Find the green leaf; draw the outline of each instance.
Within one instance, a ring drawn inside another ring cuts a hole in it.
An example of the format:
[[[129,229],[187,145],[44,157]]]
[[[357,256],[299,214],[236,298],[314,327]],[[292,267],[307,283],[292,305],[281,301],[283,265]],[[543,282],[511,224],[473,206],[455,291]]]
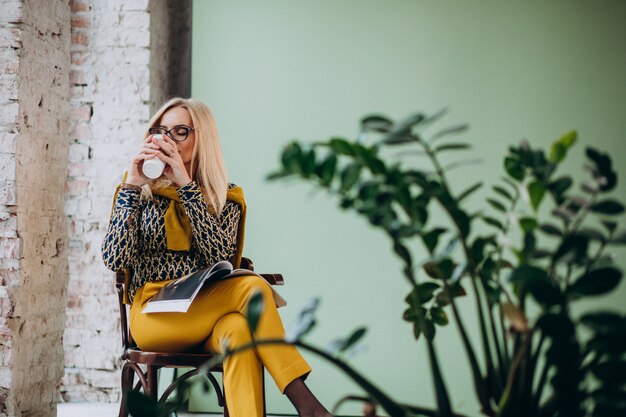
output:
[[[515,158],[510,157],[506,157],[504,162],[506,171],[509,176],[517,180],[517,181],[521,181],[524,177],[524,169],[519,160]]]
[[[248,301],[247,307],[247,311],[246,315],[250,329],[252,335],[254,335],[264,308],[264,305],[262,293],[259,291],[255,291]]]
[[[599,363],[591,368],[591,370],[595,377],[607,384],[623,384],[626,380],[626,361],[620,360],[611,360]]]
[[[535,181],[531,183],[527,187],[532,207],[536,212],[545,194],[545,189],[541,183]]]
[[[471,186],[460,194],[457,198],[457,204],[458,204],[464,199],[477,190],[482,186],[482,182],[479,182]]]
[[[579,197],[569,197],[571,198],[567,199],[566,204],[567,209],[574,213],[578,213],[581,209],[589,206],[590,204],[589,200]]]
[[[346,166],[342,171],[341,176],[341,190],[346,191],[352,188],[356,184],[359,179],[362,168],[360,164],[356,163],[351,163]]]
[[[410,304],[414,306],[414,295],[419,295],[420,305],[428,302],[433,299],[433,294],[442,287],[435,282],[430,281],[428,282],[423,282],[417,285],[417,288],[414,288],[408,296],[407,294],[405,301]]]
[[[607,199],[597,203],[592,206],[592,211],[597,213],[609,215],[615,215],[620,214],[624,212],[624,205],[616,199]]]
[[[610,311],[596,311],[598,312],[586,313],[580,319],[581,323],[592,330],[597,333],[604,333],[602,334],[612,333],[617,330],[623,333],[626,329],[626,318],[618,313]]]
[[[300,145],[296,142],[292,142],[285,147],[281,155],[281,162],[283,166],[285,172],[293,173],[300,171],[299,167],[299,163],[302,153],[302,149]]]
[[[562,177],[550,183],[547,187],[550,192],[554,195],[558,203],[560,203],[564,197],[563,198],[563,194],[573,185],[573,180],[569,177]]]
[[[422,323],[422,331],[428,340],[432,341],[434,339],[436,331],[434,324],[431,320],[423,320]]]
[[[314,173],[316,164],[315,149],[311,148],[302,153],[300,157],[300,168],[302,173],[305,178],[308,177]]]
[[[356,152],[353,145],[345,139],[339,138],[334,138],[329,141],[329,146],[333,152],[337,154],[341,154],[351,156],[355,156]]]
[[[613,333],[600,333],[595,335],[586,345],[586,352],[593,352],[599,355],[605,354],[608,355],[622,355],[626,350],[626,334],[622,331],[621,333],[617,332]]]
[[[132,390],[127,393],[126,400],[130,415],[134,417],[148,417],[163,416],[163,412],[159,412],[159,403],[155,400],[149,398],[141,392]]]
[[[606,220],[602,220],[601,222],[603,225],[611,234],[616,230],[617,226],[617,222],[613,221]]]
[[[540,230],[549,235],[558,237],[562,237],[563,235],[562,231],[556,226],[552,224],[546,223],[541,225],[540,226]]]
[[[464,143],[450,143],[448,144],[444,144],[439,146],[434,149],[434,152],[437,153],[444,151],[453,150],[464,150],[469,149],[472,147],[468,144]]]
[[[525,233],[530,233],[536,229],[537,227],[537,221],[533,218],[528,217],[524,217],[519,219],[520,226]]]
[[[561,218],[563,220],[567,223],[568,223],[574,220],[576,215],[565,207],[560,206],[553,209],[552,214],[557,217]]]
[[[434,134],[430,140],[431,143],[441,137],[452,134],[457,134],[462,133],[468,129],[469,125],[465,124],[461,124],[444,129]]]
[[[364,163],[370,170],[374,174],[384,174],[386,171],[386,167],[383,161],[376,156],[376,152],[372,149],[367,148],[357,144],[356,150],[358,155]]]
[[[546,271],[540,268],[531,266],[524,265],[512,270],[509,276],[509,280],[516,285],[522,290],[527,290],[537,302],[547,307],[560,303],[563,298],[560,290],[550,279]]]
[[[549,157],[549,161],[555,163],[560,163],[565,157],[570,147],[576,142],[577,138],[577,131],[569,131],[552,144]]]
[[[440,235],[447,231],[447,229],[438,227],[426,233],[422,237],[423,241],[429,252],[430,253],[434,252],[438,243]]]
[[[417,113],[412,115],[411,115],[396,125],[391,132],[387,134],[383,140],[384,143],[388,145],[394,145],[419,141],[418,137],[413,135],[413,128],[421,123],[425,118],[424,114]]]
[[[569,295],[578,296],[601,295],[609,292],[616,288],[621,280],[622,276],[622,272],[615,268],[605,267],[603,268],[595,269],[581,276],[569,287],[567,291]]]
[[[321,180],[323,185],[326,186],[330,185],[334,177],[337,165],[338,159],[336,155],[332,153],[330,153],[323,162],[316,167],[316,173]]]
[[[491,188],[497,193],[506,198],[507,200],[512,201],[513,201],[514,198],[513,197],[505,188],[496,185]]]
[[[602,243],[606,241],[606,237],[598,230],[594,228],[590,227],[585,227],[581,229],[580,228],[579,234],[580,234],[586,237],[590,240],[594,240]]]
[[[455,267],[450,278],[451,281],[454,282],[458,281],[463,275],[466,271],[466,264],[465,262],[461,262]]]
[[[469,216],[463,210],[459,209],[450,209],[450,215],[453,219],[457,226],[462,237],[467,237],[470,232],[470,227],[471,225]]]
[[[491,199],[489,198],[485,200],[495,209],[502,212],[506,213],[506,207],[500,202],[494,199]]]
[[[500,230],[502,230],[505,228],[504,227],[501,222],[496,219],[492,217],[486,216],[482,216],[481,218],[488,224],[497,228]]]
[[[434,323],[438,325],[443,326],[448,325],[449,321],[448,317],[445,311],[440,307],[434,307],[430,309],[430,314]]]
[[[605,386],[594,391],[591,394],[596,405],[594,409],[593,417],[623,417],[626,410],[626,391],[622,388],[618,386],[613,386],[609,387]]]
[[[560,314],[554,313],[546,313],[541,315],[537,321],[535,326],[540,329],[554,340],[567,340],[572,334],[574,327],[572,323],[567,316],[561,313]]]
[[[395,242],[393,247],[394,251],[400,258],[404,260],[405,264],[409,266],[412,265],[412,259],[410,253],[407,248],[403,245],[397,242]]]
[[[564,238],[553,257],[553,262],[556,263],[560,261],[567,262],[580,263],[585,260],[587,252],[589,240],[586,236],[580,235],[569,235]]]
[[[418,315],[413,306],[409,306],[403,313],[403,320],[413,323],[417,323],[419,319]]]
[[[315,313],[319,306],[320,300],[316,298],[308,301],[301,310],[296,321],[286,329],[285,341],[292,342],[298,340],[312,330],[316,324]]]
[[[587,157],[593,161],[601,178],[599,182],[600,188],[603,192],[609,191],[613,189],[617,182],[617,174],[613,171],[611,159],[608,154],[602,153],[589,146],[586,150]]]
[[[438,279],[449,279],[455,267],[454,263],[451,259],[446,257],[436,260],[429,261],[423,264],[423,269],[430,277]]]
[[[451,300],[454,298],[464,296],[468,294],[466,292],[459,281],[449,283],[447,292],[445,288],[436,295],[436,301],[439,306],[445,306],[451,303]]]
[[[360,327],[354,331],[346,338],[342,340],[338,350],[340,352],[344,352],[358,342],[365,334],[367,330],[365,327]]]
[[[385,133],[390,131],[393,126],[393,121],[385,116],[376,114],[372,114],[366,116],[361,119],[361,131],[372,131],[381,132]]]
[[[626,230],[622,230],[614,235],[611,239],[609,243],[609,244],[614,245],[626,245]]]

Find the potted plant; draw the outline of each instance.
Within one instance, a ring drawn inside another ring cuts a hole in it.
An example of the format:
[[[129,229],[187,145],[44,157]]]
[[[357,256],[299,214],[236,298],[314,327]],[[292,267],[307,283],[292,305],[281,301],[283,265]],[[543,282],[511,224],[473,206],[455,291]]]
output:
[[[461,166],[463,162],[442,166],[440,154],[470,149],[468,143],[447,141],[467,129],[466,125],[445,128],[427,137],[423,132],[444,115],[443,111],[429,117],[419,113],[397,122],[380,115],[368,115],[361,120],[361,132],[356,140],[335,137],[327,141],[304,144],[294,141],[282,149],[280,169],[267,177],[272,182],[296,177],[324,190],[337,199],[340,207],[365,217],[372,226],[382,229],[390,239],[392,249],[402,264],[403,276],[411,285],[402,319],[412,324],[414,337],[426,344],[436,399],[436,410],[400,402],[347,363],[340,355],[354,346],[367,332],[362,327],[333,343],[334,349],[321,349],[302,340],[315,323],[316,300],[304,308],[285,340],[255,340],[249,345],[227,351],[203,368],[207,371],[224,358],[260,344],[290,343],[321,356],[343,371],[368,393],[368,397],[348,396],[341,401],[360,400],[380,405],[390,416],[463,416],[453,409],[435,343],[436,328],[453,322],[459,333],[472,377],[471,383],[483,415],[503,417],[621,417],[626,415],[626,317],[623,311],[597,310],[578,315],[572,307],[583,299],[605,295],[615,290],[623,276],[606,250],[615,245],[626,245],[626,232],[618,228],[618,220],[625,210],[622,202],[608,195],[618,184],[610,156],[590,147],[586,148],[588,179],[575,187],[572,177],[558,170],[578,136],[570,131],[554,142],[548,152],[533,148],[526,142],[510,147],[503,159],[504,178],[490,186],[491,194],[479,210],[469,208],[468,197],[486,185],[480,181],[464,190],[457,190],[448,178],[448,170]],[[135,392],[128,396],[132,415],[170,415],[182,404],[185,382],[174,400],[160,405]],[[457,305],[457,297],[472,296],[479,321],[480,345],[471,342]],[[415,148],[431,162],[428,166],[413,167],[382,157],[381,149],[392,147]],[[263,309],[261,296],[251,297],[247,316],[253,334]],[[429,223],[433,209],[442,210],[448,215],[444,226]],[[423,259],[416,261],[411,253],[421,253]],[[366,415],[374,415],[371,406]]]
[[[436,411],[400,405],[367,389],[390,415],[454,415],[435,343],[436,327],[448,325],[450,315],[459,333],[472,377],[471,383],[484,416],[626,416],[626,318],[623,311],[600,310],[578,315],[571,308],[582,299],[608,294],[617,287],[623,275],[606,251],[613,245],[626,245],[626,232],[619,230],[617,220],[624,211],[623,203],[607,194],[616,187],[617,177],[610,156],[590,147],[586,148],[588,179],[575,187],[572,177],[558,170],[578,136],[570,131],[554,142],[548,152],[534,148],[526,142],[510,147],[503,160],[504,178],[491,186],[492,193],[479,210],[468,209],[467,198],[485,185],[481,181],[462,191],[449,182],[448,171],[462,164],[441,165],[440,154],[467,151],[469,143],[448,141],[468,128],[464,125],[445,128],[427,137],[424,132],[446,113],[442,111],[432,116],[416,113],[397,123],[380,114],[363,117],[357,140],[337,138],[305,145],[295,140],[282,150],[280,169],[267,177],[272,181],[298,177],[336,198],[341,208],[365,217],[373,227],[383,229],[403,267],[403,276],[411,286],[403,319],[412,323],[414,337],[426,343],[437,406]],[[480,327],[480,346],[473,345],[457,306],[457,297],[469,295],[473,298]],[[409,166],[401,161],[382,157],[382,148],[402,148],[403,153],[419,151],[430,161],[427,166]],[[447,225],[432,225],[429,221],[433,208],[447,213]],[[423,253],[422,260],[415,261],[412,252]],[[583,327],[590,334],[583,338]]]

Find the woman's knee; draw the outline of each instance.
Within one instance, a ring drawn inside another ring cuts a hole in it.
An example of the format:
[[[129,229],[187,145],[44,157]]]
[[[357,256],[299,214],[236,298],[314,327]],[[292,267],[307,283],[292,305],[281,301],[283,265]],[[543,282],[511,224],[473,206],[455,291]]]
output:
[[[221,346],[225,341],[231,349],[251,342],[252,340],[249,325],[247,320],[241,313],[229,313],[220,318],[217,322],[214,328],[212,337],[216,337]]]
[[[261,293],[263,299],[267,304],[271,300],[273,300],[272,289],[268,283],[262,278],[255,275],[248,275],[246,276],[233,279],[231,285],[234,285],[241,298],[239,308],[241,311],[245,311],[245,307],[251,299],[249,298],[256,293]]]
[[[260,277],[253,275],[242,277],[238,283],[245,291],[246,299],[246,303],[252,295],[257,292],[260,292],[265,300],[272,299],[272,291],[270,286],[267,281]]]

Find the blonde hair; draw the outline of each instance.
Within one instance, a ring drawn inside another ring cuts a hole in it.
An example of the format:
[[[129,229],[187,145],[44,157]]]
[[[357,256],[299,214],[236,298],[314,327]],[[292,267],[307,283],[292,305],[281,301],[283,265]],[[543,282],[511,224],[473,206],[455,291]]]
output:
[[[220,214],[225,205],[228,185],[227,171],[224,162],[218,133],[212,113],[208,106],[196,99],[175,97],[169,100],[158,109],[149,121],[144,138],[146,141],[149,136],[149,128],[158,126],[165,112],[172,108],[179,107],[185,108],[190,113],[195,135],[195,142],[192,153],[190,177],[200,186],[210,212]],[[158,190],[172,185],[171,181],[164,179],[157,179],[148,184],[144,189],[148,197],[152,197],[152,190]]]

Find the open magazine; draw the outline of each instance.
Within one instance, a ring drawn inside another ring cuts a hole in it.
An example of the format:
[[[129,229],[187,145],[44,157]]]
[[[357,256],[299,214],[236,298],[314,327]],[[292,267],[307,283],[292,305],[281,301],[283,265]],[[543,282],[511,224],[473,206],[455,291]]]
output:
[[[242,269],[234,269],[232,264],[228,261],[221,261],[208,268],[202,269],[180,278],[165,285],[148,303],[141,313],[172,312],[187,312],[194,299],[204,285],[210,283],[232,278],[249,275],[261,276],[253,271]],[[281,296],[272,288],[275,302],[278,307],[286,305],[285,299]]]

